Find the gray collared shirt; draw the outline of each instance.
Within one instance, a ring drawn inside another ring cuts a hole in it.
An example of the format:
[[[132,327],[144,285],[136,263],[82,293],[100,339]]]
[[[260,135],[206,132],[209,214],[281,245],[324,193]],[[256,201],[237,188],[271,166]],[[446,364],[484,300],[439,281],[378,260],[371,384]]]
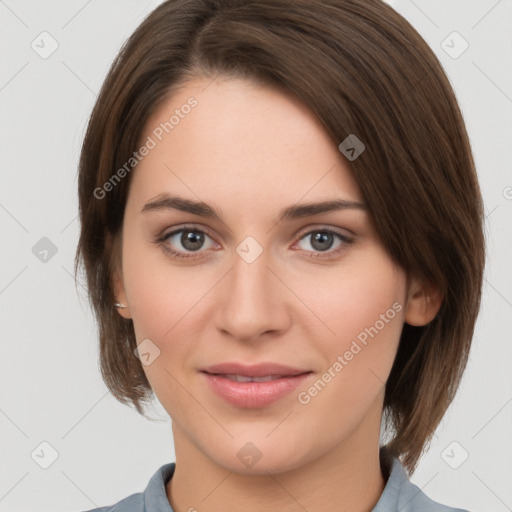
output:
[[[394,458],[392,464],[391,471],[383,492],[378,502],[371,512],[469,512],[466,510],[445,506],[431,500],[417,486],[410,482],[403,466],[398,459]],[[162,465],[151,477],[145,490],[131,495],[113,505],[89,510],[84,512],[174,512],[167,498],[165,486],[172,476],[175,469],[175,462]]]

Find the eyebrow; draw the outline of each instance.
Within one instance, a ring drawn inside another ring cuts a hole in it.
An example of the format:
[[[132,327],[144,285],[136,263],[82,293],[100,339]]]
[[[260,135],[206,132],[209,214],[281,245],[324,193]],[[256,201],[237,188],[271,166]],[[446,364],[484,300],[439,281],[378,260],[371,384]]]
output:
[[[161,194],[144,205],[140,213],[160,211],[177,210],[189,213],[203,217],[222,221],[222,216],[219,210],[205,203],[167,194]],[[312,203],[305,203],[293,205],[282,209],[278,217],[278,221],[297,219],[341,210],[352,209],[367,210],[366,205],[360,202],[342,199],[335,199],[327,201]]]

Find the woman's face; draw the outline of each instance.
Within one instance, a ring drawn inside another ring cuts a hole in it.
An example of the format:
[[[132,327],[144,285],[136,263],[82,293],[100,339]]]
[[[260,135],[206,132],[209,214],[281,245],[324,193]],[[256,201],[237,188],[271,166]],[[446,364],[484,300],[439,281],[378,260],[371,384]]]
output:
[[[133,321],[145,373],[157,397],[172,419],[177,454],[189,450],[231,471],[260,473],[290,470],[336,450],[358,450],[370,439],[377,445],[385,386],[395,356],[406,311],[406,275],[392,263],[376,235],[346,160],[309,109],[291,96],[241,80],[227,79],[213,81],[196,79],[159,107],[147,122],[141,144],[149,148],[134,171],[123,223],[121,280],[116,281],[116,298],[130,307],[118,312]],[[361,207],[303,209],[304,205],[340,200],[361,203]],[[268,382],[241,382],[213,373],[271,376]],[[189,211],[179,207],[199,202],[209,205]],[[225,363],[240,364],[239,368],[210,368]],[[251,367],[274,363],[287,368]],[[168,196],[183,200],[166,202]]]

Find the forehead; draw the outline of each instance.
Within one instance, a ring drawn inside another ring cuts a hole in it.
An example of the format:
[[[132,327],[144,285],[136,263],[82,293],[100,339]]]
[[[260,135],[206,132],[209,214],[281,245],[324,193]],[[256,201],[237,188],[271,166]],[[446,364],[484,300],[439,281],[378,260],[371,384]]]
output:
[[[362,201],[359,189],[347,162],[312,111],[292,94],[240,79],[224,78],[214,79],[199,78],[189,81],[171,96],[161,103],[145,124],[140,142],[154,146],[141,160],[135,169],[131,187],[139,205],[150,198],[166,192],[215,203],[248,209],[300,201],[339,197],[347,200]]]

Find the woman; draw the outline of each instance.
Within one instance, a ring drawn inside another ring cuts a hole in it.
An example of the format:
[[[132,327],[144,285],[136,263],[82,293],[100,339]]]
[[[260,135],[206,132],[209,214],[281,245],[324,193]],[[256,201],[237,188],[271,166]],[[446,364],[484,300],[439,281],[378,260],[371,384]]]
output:
[[[131,36],[112,65],[92,113],[82,149],[79,174],[81,232],[75,265],[85,267],[91,303],[98,318],[102,377],[115,397],[144,413],[143,407],[155,394],[171,418],[177,461],[158,468],[145,490],[102,510],[166,512],[238,510],[323,511],[461,511],[435,502],[408,480],[455,394],[465,367],[480,303],[484,264],[483,206],[468,137],[454,93],[435,55],[408,22],[383,2],[375,0],[168,0],[155,9]]]

